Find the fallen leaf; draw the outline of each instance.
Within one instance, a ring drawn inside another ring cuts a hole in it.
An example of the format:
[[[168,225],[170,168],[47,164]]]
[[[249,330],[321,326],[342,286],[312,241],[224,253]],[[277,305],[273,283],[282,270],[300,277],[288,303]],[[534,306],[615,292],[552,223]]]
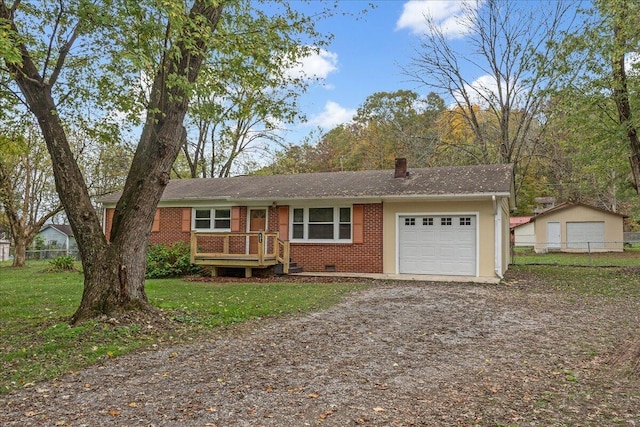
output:
[[[386,410],[384,408],[380,407],[375,407],[374,406],[373,411],[378,412],[386,412]]]
[[[116,416],[120,416],[121,414],[121,412],[115,409],[111,409],[108,411],[109,415]]]
[[[30,417],[32,417],[36,415],[36,412],[32,411],[29,411],[25,413],[25,416]]]
[[[311,393],[307,396],[310,398],[318,398],[320,395],[318,393],[314,392],[312,393]]]
[[[137,403],[135,402],[130,402],[128,406],[133,408],[137,407]]]
[[[325,412],[321,414],[320,414],[319,418],[323,420],[327,418],[329,415],[333,414],[333,410],[329,410]]]

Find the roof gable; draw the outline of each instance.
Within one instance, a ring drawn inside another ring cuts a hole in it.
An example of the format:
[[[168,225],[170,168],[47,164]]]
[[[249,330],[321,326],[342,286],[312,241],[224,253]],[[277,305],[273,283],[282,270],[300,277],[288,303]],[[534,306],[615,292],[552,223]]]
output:
[[[48,224],[39,231],[41,232],[47,229],[47,228],[51,228],[68,237],[72,237],[74,235],[70,225],[66,224]]]
[[[625,218],[626,216],[622,214],[608,210],[604,209],[581,203],[564,202],[552,208],[550,208],[532,217],[531,220],[532,222],[541,217],[564,210],[565,210],[577,207],[582,207],[605,213]]]

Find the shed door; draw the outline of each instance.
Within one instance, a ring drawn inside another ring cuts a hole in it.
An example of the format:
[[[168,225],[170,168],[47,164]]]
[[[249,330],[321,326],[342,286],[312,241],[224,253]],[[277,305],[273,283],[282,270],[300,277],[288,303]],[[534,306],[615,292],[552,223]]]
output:
[[[404,274],[460,275],[471,276],[476,276],[476,215],[443,216],[407,216],[399,216],[399,273]]]
[[[561,229],[560,222],[547,222],[547,241],[548,249],[561,249]]]
[[[574,249],[605,249],[605,225],[603,220],[598,222],[567,222],[566,226],[567,230],[567,247]]]

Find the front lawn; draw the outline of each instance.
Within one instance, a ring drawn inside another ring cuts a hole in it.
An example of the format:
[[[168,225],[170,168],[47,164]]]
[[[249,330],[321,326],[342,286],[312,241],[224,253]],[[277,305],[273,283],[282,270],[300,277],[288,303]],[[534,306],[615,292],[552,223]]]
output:
[[[189,341],[220,326],[258,318],[319,310],[334,304],[350,292],[367,285],[350,283],[252,283],[244,281],[226,283],[187,281],[180,279],[156,279],[147,281],[146,290],[152,304],[163,309],[167,320],[166,325],[144,324],[119,325],[104,321],[94,321],[72,328],[66,323],[79,304],[82,293],[83,276],[81,272],[54,273],[47,271],[49,264],[45,262],[31,262],[28,267],[19,270],[6,265],[0,266],[0,393],[64,374],[103,360],[131,352],[137,349]]]
[[[554,265],[577,266],[640,266],[640,248],[626,248],[624,252],[582,253],[553,252],[543,253],[535,253],[532,248],[524,247],[516,247],[512,254],[512,263],[515,265]]]

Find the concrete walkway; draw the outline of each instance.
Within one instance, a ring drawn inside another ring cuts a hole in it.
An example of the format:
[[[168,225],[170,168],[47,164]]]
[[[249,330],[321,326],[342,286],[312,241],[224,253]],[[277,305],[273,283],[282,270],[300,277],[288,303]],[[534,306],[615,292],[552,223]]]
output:
[[[387,274],[365,273],[349,273],[327,272],[302,272],[290,274],[293,276],[328,277],[334,277],[338,279],[342,277],[384,280],[401,280],[405,281],[436,282],[480,283],[493,284],[499,284],[501,279],[497,278],[465,276],[450,276],[428,275],[400,274]]]

